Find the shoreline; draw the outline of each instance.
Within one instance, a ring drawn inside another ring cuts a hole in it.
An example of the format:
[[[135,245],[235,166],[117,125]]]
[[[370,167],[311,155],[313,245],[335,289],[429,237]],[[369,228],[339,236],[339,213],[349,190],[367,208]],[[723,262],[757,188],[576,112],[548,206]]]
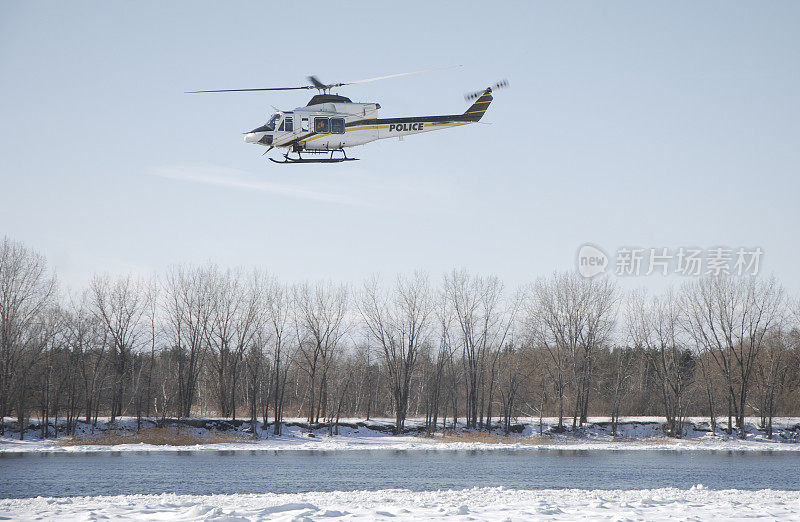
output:
[[[438,432],[431,436],[421,435],[422,419],[408,420],[409,433],[393,435],[388,419],[364,420],[348,419],[341,421],[338,435],[328,436],[328,427],[308,425],[297,419],[286,419],[283,436],[274,437],[260,427],[258,438],[253,438],[248,422],[231,423],[221,419],[191,419],[187,421],[175,420],[177,424],[156,428],[163,431],[176,430],[174,440],[165,439],[163,443],[123,442],[136,434],[136,419],[125,417],[111,424],[104,418],[96,428],[81,423],[75,439],[39,439],[34,436],[20,442],[11,431],[0,439],[0,454],[41,453],[57,454],[63,453],[175,452],[198,451],[359,451],[381,450],[404,451],[585,451],[594,450],[617,451],[748,451],[782,453],[800,451],[797,435],[800,419],[794,417],[780,418],[775,427],[775,440],[771,440],[749,423],[746,441],[720,432],[714,437],[705,427],[707,419],[695,418],[687,421],[686,436],[681,439],[663,436],[663,422],[653,417],[634,417],[621,420],[618,431],[621,436],[612,438],[605,418],[591,418],[587,425],[575,433],[538,432],[538,419],[521,419],[515,426],[516,433],[504,435],[497,431],[489,432],[463,430]],[[549,417],[543,425],[549,430],[558,421]],[[105,438],[112,444],[92,444],[92,439]],[[148,419],[149,425],[145,432],[157,423]],[[37,433],[29,430],[29,436]]]
[[[45,454],[150,452],[159,453],[234,451],[241,452],[358,451],[595,451],[677,451],[796,453],[800,453],[800,444],[755,441],[721,440],[644,439],[632,440],[590,441],[578,439],[565,440],[561,439],[545,442],[466,442],[440,441],[410,436],[358,437],[341,436],[309,438],[287,436],[260,440],[189,445],[161,445],[138,443],[109,445],[93,444],[60,445],[55,441],[21,441],[0,439],[0,456],[31,453]]]

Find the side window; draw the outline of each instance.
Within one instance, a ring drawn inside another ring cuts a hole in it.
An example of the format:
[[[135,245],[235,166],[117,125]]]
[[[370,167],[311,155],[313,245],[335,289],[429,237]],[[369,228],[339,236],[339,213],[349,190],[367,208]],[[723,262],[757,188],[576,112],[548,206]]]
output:
[[[278,131],[284,131],[284,127],[285,121],[282,121],[278,129]]]
[[[285,131],[290,132],[294,131],[293,130],[293,118],[291,117],[286,117],[285,120]]]
[[[329,118],[315,118],[315,122],[314,127],[316,133],[320,133],[324,134],[329,132]]]
[[[345,122],[343,118],[331,118],[330,121],[331,133],[336,134],[345,134]]]
[[[301,121],[301,130],[304,131],[308,131],[309,129],[309,122],[308,118],[302,118]]]

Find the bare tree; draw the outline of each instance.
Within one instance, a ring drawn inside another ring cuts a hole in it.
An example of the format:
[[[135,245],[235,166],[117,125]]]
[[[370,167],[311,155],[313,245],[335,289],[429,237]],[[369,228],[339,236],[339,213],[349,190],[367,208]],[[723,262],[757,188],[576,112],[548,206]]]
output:
[[[369,337],[378,344],[383,355],[394,401],[395,419],[395,433],[403,432],[408,406],[411,380],[415,367],[420,347],[426,340],[429,318],[431,311],[431,294],[427,276],[416,272],[411,278],[398,277],[392,297],[379,287],[379,280],[375,278],[365,282],[359,308]]]
[[[101,394],[106,373],[105,368],[107,360],[107,350],[110,343],[110,337],[105,324],[90,311],[91,306],[89,294],[85,290],[79,298],[71,300],[66,323],[68,342],[76,356],[85,412],[85,423],[92,423],[92,415],[98,408],[101,398]]]
[[[206,334],[209,328],[210,316],[210,269],[188,269],[180,267],[173,267],[168,271],[165,281],[165,297],[164,308],[171,348],[175,356],[178,387],[179,415],[190,417],[198,381],[199,369],[206,351]]]
[[[148,364],[146,391],[144,399],[145,407],[145,415],[149,417],[154,393],[153,388],[153,381],[155,369],[156,346],[158,341],[161,327],[158,323],[159,319],[158,314],[160,288],[158,278],[154,275],[147,284],[146,289],[146,300],[148,304],[146,313],[150,336],[150,354]],[[142,408],[141,402],[137,409],[141,412]]]
[[[436,430],[440,411],[443,415],[442,427],[446,429],[448,399],[445,395],[450,387],[450,381],[455,385],[455,378],[447,378],[448,371],[456,366],[453,362],[455,346],[452,335],[454,320],[452,309],[449,305],[448,295],[442,291],[437,293],[434,304],[436,320],[435,326],[439,333],[436,348],[430,347],[432,365],[431,380],[428,397],[428,406],[429,412],[427,416],[426,431],[430,433]]]
[[[125,374],[130,363],[131,354],[141,334],[141,319],[147,308],[142,282],[128,277],[123,277],[113,281],[107,275],[93,278],[91,284],[92,312],[106,327],[111,339],[111,359],[115,372],[114,390],[111,409],[111,421],[122,414],[123,402],[123,394],[125,386]]]
[[[274,418],[273,435],[280,437],[286,386],[289,370],[290,357],[287,356],[287,328],[291,312],[291,301],[289,293],[285,285],[272,278],[268,278],[263,283],[264,289],[262,293],[264,301],[263,306],[266,316],[265,327],[270,333],[269,337],[272,341],[272,375],[271,379],[272,389],[270,393],[273,403],[273,414]],[[265,407],[264,424],[267,423],[268,402]]]
[[[775,415],[776,407],[775,399],[780,390],[783,379],[787,371],[786,365],[787,345],[789,341],[788,336],[782,329],[775,328],[765,341],[765,346],[756,357],[754,373],[756,390],[755,397],[755,410],[760,414],[760,428],[766,432],[767,438],[772,439],[773,435],[773,419]]]
[[[259,329],[256,334],[252,342],[250,343],[245,355],[245,362],[251,430],[254,438],[258,437],[257,424],[259,400],[264,395],[264,389],[271,390],[272,383],[265,379],[270,377],[269,367],[269,362],[265,356],[264,347],[269,344],[269,330],[265,329]],[[269,397],[263,400],[264,404],[269,404]],[[264,427],[266,427],[266,418],[264,422]]]
[[[254,271],[249,279],[249,283],[243,293],[242,302],[235,317],[234,330],[234,356],[230,364],[231,384],[231,394],[230,403],[232,408],[231,415],[235,421],[236,415],[236,393],[240,371],[239,364],[243,359],[246,351],[255,345],[254,350],[263,354],[263,348],[268,340],[268,333],[264,331],[263,326],[265,320],[262,307],[263,303],[263,287],[258,273]]]
[[[209,358],[216,378],[217,396],[221,415],[236,420],[236,393],[244,354],[260,332],[262,292],[257,273],[245,282],[238,271],[221,271],[215,267],[210,267],[207,272],[210,292],[209,317],[205,334],[207,344],[209,348]]]
[[[50,437],[51,417],[56,418],[52,423],[54,436],[57,436],[57,422],[61,388],[64,382],[61,365],[65,351],[65,341],[63,324],[64,314],[58,306],[51,306],[44,313],[38,330],[41,355],[37,360],[38,394],[40,429],[40,438]]]
[[[611,361],[611,393],[611,435],[616,438],[623,400],[629,395],[631,387],[632,375],[631,371],[635,358],[635,352],[631,350],[617,349],[609,353]]]
[[[216,377],[215,382],[219,413],[223,417],[230,417],[232,408],[231,399],[234,392],[231,371],[236,363],[234,359],[236,358],[233,348],[236,318],[242,305],[243,289],[240,282],[240,275],[229,270],[222,272],[215,266],[210,266],[207,272],[209,288],[209,320],[207,324],[207,329],[204,333],[208,349],[208,360]]]
[[[56,290],[55,278],[49,275],[44,257],[20,244],[4,237],[0,245],[0,434],[4,433],[5,427],[3,418],[10,413],[13,397],[17,397],[17,410],[21,440],[24,435],[24,416],[29,373],[42,348],[39,336],[44,314],[53,301]]]
[[[506,435],[510,433],[512,420],[521,386],[528,380],[535,367],[532,365],[532,361],[526,359],[527,352],[524,347],[517,346],[513,343],[509,343],[499,351],[499,371],[500,379],[499,392],[502,405],[502,412],[503,430]]]
[[[301,367],[308,377],[309,412],[308,417],[309,423],[319,422],[320,416],[325,417],[327,405],[327,374],[336,350],[347,329],[346,318],[348,299],[348,289],[344,286],[336,286],[331,283],[311,285],[307,283],[294,288],[294,302],[295,322],[301,362]]]
[[[722,372],[726,382],[729,401],[741,439],[746,437],[745,412],[749,387],[758,354],[764,346],[769,332],[779,324],[783,313],[784,295],[782,288],[773,279],[765,280],[722,276],[702,278],[684,288],[684,298],[689,328],[698,344],[710,355]]]
[[[582,425],[587,419],[593,363],[592,357],[595,349],[607,342],[615,324],[617,293],[616,288],[608,279],[584,279],[574,272],[554,274],[548,279],[540,279],[534,284],[528,303],[527,321],[530,335],[534,343],[544,346],[548,354],[548,368],[553,377],[559,404],[559,417],[558,430],[563,430],[564,401],[568,378],[567,373],[570,369],[575,390],[575,407],[573,417],[573,429],[578,421]]]
[[[643,349],[657,374],[660,385],[662,403],[669,436],[680,437],[683,432],[683,422],[686,412],[685,393],[692,380],[693,370],[693,359],[687,344],[681,337],[683,329],[680,323],[682,312],[679,301],[672,292],[668,291],[663,298],[653,297],[648,300],[644,293],[633,294],[628,301],[627,320],[628,335],[634,347]]]
[[[455,320],[459,344],[462,350],[462,356],[465,372],[467,428],[478,428],[479,403],[480,395],[484,390],[487,364],[491,362],[491,354],[502,347],[513,323],[513,312],[504,309],[502,299],[502,283],[494,276],[485,278],[477,276],[472,277],[465,271],[454,271],[444,277],[444,293]],[[480,409],[481,418],[484,408]]]

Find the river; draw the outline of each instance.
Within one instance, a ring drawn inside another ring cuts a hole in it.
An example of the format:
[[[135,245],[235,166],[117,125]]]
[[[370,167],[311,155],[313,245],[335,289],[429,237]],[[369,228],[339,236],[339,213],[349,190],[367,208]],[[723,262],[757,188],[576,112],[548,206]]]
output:
[[[243,451],[218,451],[63,453],[0,453],[0,498],[170,493],[187,494],[274,493],[402,488],[418,491],[494,486],[518,489],[578,488],[583,489],[643,489],[667,487],[688,488],[699,483],[711,489],[765,489],[800,490],[800,453],[714,451],[603,450],[442,450]]]

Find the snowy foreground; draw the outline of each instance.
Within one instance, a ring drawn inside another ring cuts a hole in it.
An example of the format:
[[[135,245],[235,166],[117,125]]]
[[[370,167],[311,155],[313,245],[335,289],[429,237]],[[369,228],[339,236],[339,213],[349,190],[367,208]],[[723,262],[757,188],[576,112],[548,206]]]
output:
[[[465,438],[436,436],[428,437],[412,434],[392,435],[389,419],[379,419],[369,423],[356,419],[344,420],[351,425],[339,426],[339,435],[329,436],[327,428],[314,429],[312,434],[306,428],[296,425],[286,425],[282,437],[271,437],[271,428],[259,429],[259,437],[253,438],[247,422],[224,433],[237,436],[234,442],[214,443],[183,446],[140,444],[97,445],[91,443],[93,437],[108,432],[134,433],[136,424],[134,419],[124,418],[112,426],[102,422],[93,431],[85,424],[79,431],[79,445],[61,445],[51,439],[38,441],[36,430],[27,431],[25,441],[20,441],[9,431],[5,437],[0,437],[0,453],[23,452],[78,452],[163,451],[268,450],[279,451],[316,450],[332,451],[339,450],[492,450],[497,449],[534,450],[699,450],[800,452],[800,418],[775,418],[775,437],[770,441],[756,426],[757,419],[749,419],[747,440],[739,440],[736,434],[728,435],[720,430],[714,435],[707,428],[707,419],[692,418],[683,439],[666,438],[663,434],[663,419],[652,417],[632,417],[621,420],[617,438],[610,435],[607,419],[590,417],[590,424],[576,433],[557,434],[550,431],[557,419],[545,419],[543,434],[539,433],[538,419],[520,419],[520,433],[488,442],[471,440],[469,434],[459,433]],[[214,435],[205,429],[182,427],[201,439]],[[421,421],[412,420],[408,423],[412,428]]]
[[[428,520],[445,519],[468,520],[516,520],[539,519],[567,520],[586,519],[637,519],[658,520],[677,519],[708,520],[756,518],[800,520],[800,492],[773,491],[711,490],[698,486],[686,491],[672,488],[647,490],[549,490],[527,491],[496,488],[477,488],[457,491],[415,492],[396,490],[284,494],[187,496],[169,494],[96,497],[19,499],[0,500],[0,516],[20,520],[29,520],[45,518],[95,520],[101,518],[146,520],[303,520],[307,519],[334,520]]]

